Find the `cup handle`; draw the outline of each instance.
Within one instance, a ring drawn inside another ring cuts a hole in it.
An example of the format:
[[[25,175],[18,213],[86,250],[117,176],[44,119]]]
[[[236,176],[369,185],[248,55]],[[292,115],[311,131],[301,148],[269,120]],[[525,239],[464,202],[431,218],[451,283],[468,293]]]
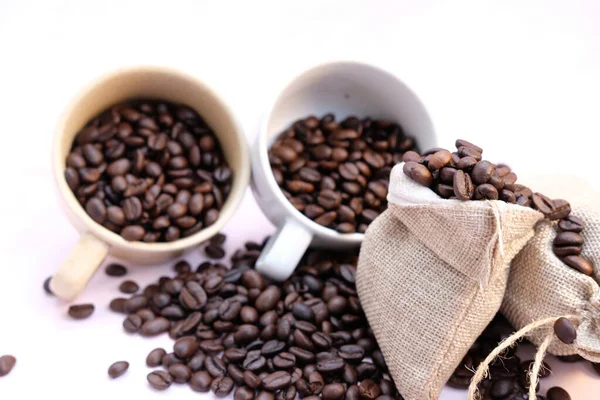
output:
[[[72,300],[85,288],[92,276],[105,258],[108,252],[108,245],[89,233],[84,233],[79,240],[72,252],[62,264],[59,269],[50,282],[50,287],[53,293],[58,297],[65,300]]]
[[[277,281],[282,281],[289,278],[298,264],[311,242],[313,237],[312,233],[299,223],[292,219],[287,219],[285,223],[276,230],[267,243],[256,263],[256,269],[265,275]]]

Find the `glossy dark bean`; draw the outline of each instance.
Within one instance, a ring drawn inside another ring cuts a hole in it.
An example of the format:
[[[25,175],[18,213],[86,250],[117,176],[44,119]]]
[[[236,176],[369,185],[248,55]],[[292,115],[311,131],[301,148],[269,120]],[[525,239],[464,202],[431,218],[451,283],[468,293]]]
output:
[[[210,386],[211,391],[214,393],[216,397],[221,398],[225,397],[230,394],[233,389],[234,383],[232,379],[228,377],[216,377],[212,382]]]
[[[166,355],[166,351],[164,349],[160,348],[156,348],[150,352],[146,358],[146,365],[149,367],[157,367],[161,365],[163,357]]]
[[[572,344],[577,337],[577,333],[575,328],[569,319],[562,317],[557,319],[554,325],[554,331],[556,335],[563,343],[568,344]]]
[[[260,378],[255,374],[251,371],[246,370],[243,374],[243,379],[245,384],[251,388],[255,389],[261,386],[262,382]]]
[[[189,367],[184,364],[178,363],[172,365],[168,367],[168,371],[171,376],[176,383],[185,383],[189,381],[191,377],[192,373]]]
[[[277,371],[267,375],[262,381],[262,385],[264,389],[273,392],[285,388],[289,386],[291,382],[291,376],[288,372],[282,371]]]
[[[165,371],[153,371],[147,375],[147,379],[149,383],[154,389],[161,390],[165,390],[171,386],[173,379],[169,373]]]
[[[205,369],[214,377],[221,377],[227,375],[227,367],[224,361],[220,358],[216,356],[208,356],[205,361]]]
[[[154,319],[146,322],[141,326],[140,332],[142,336],[155,336],[168,331],[170,327],[170,321],[163,317],[158,317]]]
[[[585,225],[583,220],[573,215],[569,215],[558,222],[558,226],[562,231],[569,232],[579,233],[583,230]]]
[[[120,264],[116,264],[112,263],[114,264],[109,264],[105,269],[105,273],[110,276],[115,277],[119,277],[123,276],[127,274],[127,268]]]
[[[85,319],[91,316],[95,308],[93,304],[86,304],[73,305],[69,307],[68,314],[71,318],[76,319]]]
[[[323,387],[322,392],[322,398],[325,400],[339,400],[345,397],[345,389],[343,384],[339,383],[329,383]]]
[[[319,361],[317,364],[317,371],[324,373],[333,373],[338,372],[342,370],[344,366],[344,360],[339,357],[331,358]]]
[[[210,389],[212,381],[212,377],[208,372],[204,371],[197,371],[192,374],[189,381],[189,385],[192,390],[198,392],[208,392]]]
[[[261,370],[266,364],[266,359],[261,354],[260,350],[253,350],[248,352],[248,353],[242,364],[245,369],[253,372]]]
[[[580,272],[585,275],[591,276],[594,271],[594,267],[591,261],[581,256],[577,255],[569,255],[563,258],[562,257],[563,262],[572,268]]]
[[[553,387],[549,389],[548,390],[546,396],[547,396],[547,400],[571,400],[571,396],[569,395],[567,391],[560,387]]]
[[[8,375],[12,370],[16,364],[16,360],[17,361],[15,357],[11,355],[2,355],[4,356],[0,356],[0,377]]]

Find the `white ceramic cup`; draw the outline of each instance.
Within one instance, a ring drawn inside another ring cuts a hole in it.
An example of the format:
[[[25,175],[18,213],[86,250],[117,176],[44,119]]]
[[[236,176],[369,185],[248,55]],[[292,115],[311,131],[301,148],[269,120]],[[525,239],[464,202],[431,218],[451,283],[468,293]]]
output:
[[[207,84],[189,75],[169,68],[145,66],[118,70],[103,76],[93,82],[79,93],[62,115],[55,130],[52,159],[53,172],[63,208],[71,223],[81,234],[79,242],[51,280],[50,287],[56,296],[69,300],[74,298],[87,284],[93,274],[108,254],[139,265],[160,263],[179,256],[187,249],[193,248],[216,234],[233,214],[242,198],[249,181],[250,169],[249,151],[243,130],[226,104]],[[225,157],[234,174],[231,191],[225,202],[215,223],[190,236],[169,243],[149,243],[128,241],[97,223],[86,213],[67,184],[64,177],[66,159],[76,134],[90,120],[111,105],[137,98],[158,99],[185,104],[197,111],[214,131],[220,143]]]
[[[341,234],[314,222],[295,209],[282,193],[271,171],[268,156],[268,150],[276,137],[298,119],[310,115],[320,116],[332,111],[339,120],[349,115],[388,119],[400,124],[408,135],[414,136],[421,150],[436,146],[436,138],[432,122],[424,106],[409,87],[392,74],[374,66],[356,62],[335,62],[318,65],[302,73],[287,84],[272,104],[262,123],[258,137],[253,147],[251,184],[258,204],[277,229],[263,250],[256,264],[258,270],[276,280],[283,280],[289,277],[309,246],[334,249],[358,247],[364,238],[362,233]]]

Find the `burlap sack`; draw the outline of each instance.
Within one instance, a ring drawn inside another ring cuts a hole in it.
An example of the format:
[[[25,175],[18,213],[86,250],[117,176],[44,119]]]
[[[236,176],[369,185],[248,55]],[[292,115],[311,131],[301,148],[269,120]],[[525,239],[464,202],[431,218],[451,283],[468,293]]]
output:
[[[533,227],[543,216],[534,210],[498,201],[478,201],[466,202],[442,199],[431,190],[416,183],[405,176],[401,164],[392,169],[388,199],[390,207],[370,225],[361,248],[357,273],[357,286],[361,303],[379,344],[397,388],[405,400],[436,400],[442,388],[469,348],[499,309],[505,291],[509,263],[533,235]]]
[[[517,330],[537,321],[552,317],[568,316],[577,328],[577,339],[573,345],[566,345],[557,339],[551,341],[547,350],[554,355],[569,355],[578,354],[593,362],[600,362],[600,275],[600,202],[593,205],[572,205],[572,214],[583,219],[586,226],[581,234],[585,240],[581,254],[595,264],[594,276],[589,277],[571,268],[562,262],[552,251],[552,243],[557,233],[555,224],[545,220],[537,224],[535,236],[513,260],[505,298],[501,307],[501,311]],[[528,337],[534,344],[540,345],[545,338],[553,335],[553,325],[549,323],[534,330]]]

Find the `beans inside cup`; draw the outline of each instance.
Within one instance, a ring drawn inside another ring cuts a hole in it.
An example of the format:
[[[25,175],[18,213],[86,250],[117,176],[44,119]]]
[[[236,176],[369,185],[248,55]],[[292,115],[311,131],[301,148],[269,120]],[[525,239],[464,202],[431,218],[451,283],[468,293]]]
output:
[[[404,153],[417,148],[413,137],[405,135],[401,126],[388,120],[365,118],[361,120],[353,115],[338,122],[333,114],[327,114],[320,119],[311,116],[298,120],[278,136],[269,151],[269,160],[275,179],[286,197],[301,213],[319,224],[342,233],[365,232],[369,224],[388,207],[386,199],[391,168],[402,159]]]
[[[168,242],[189,236],[214,223],[218,218],[221,209],[230,192],[233,174],[224,157],[219,142],[211,129],[197,112],[185,105],[153,100],[135,100],[110,107],[91,120],[78,132],[66,161],[65,179],[82,206],[93,220],[130,241],[159,242]]]

